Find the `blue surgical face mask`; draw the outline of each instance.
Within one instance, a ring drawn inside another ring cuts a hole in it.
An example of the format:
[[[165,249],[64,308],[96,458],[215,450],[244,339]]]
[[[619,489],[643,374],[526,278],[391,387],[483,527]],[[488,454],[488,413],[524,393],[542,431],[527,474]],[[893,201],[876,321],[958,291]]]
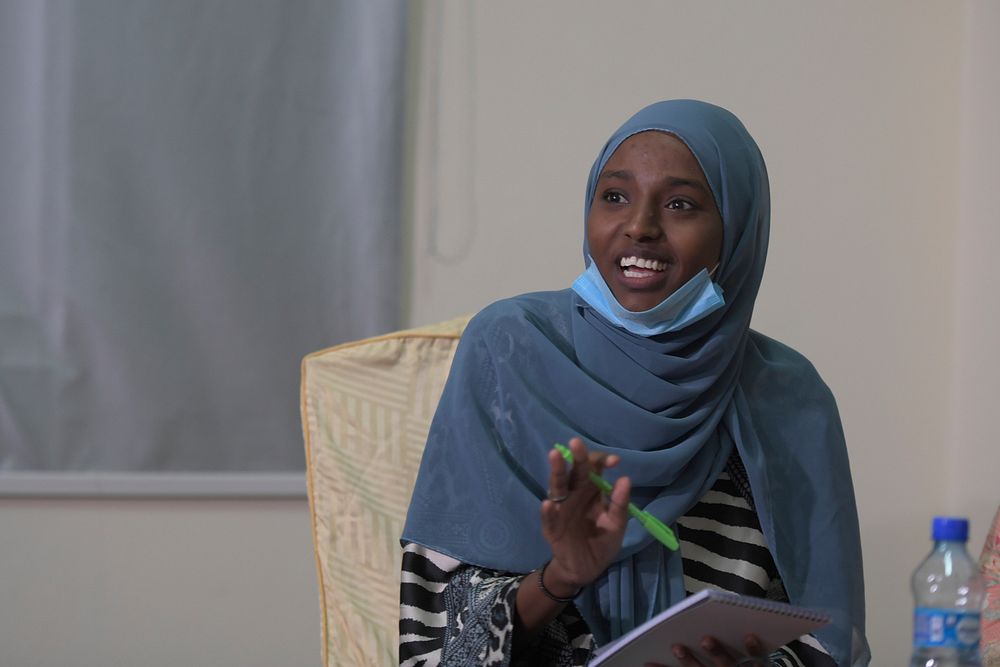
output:
[[[588,267],[573,283],[572,289],[608,321],[637,335],[647,337],[669,332],[675,332],[700,320],[723,306],[724,301],[722,288],[713,281],[708,270],[703,269],[654,308],[638,312],[630,311],[621,306],[604,279],[595,263],[591,260]]]

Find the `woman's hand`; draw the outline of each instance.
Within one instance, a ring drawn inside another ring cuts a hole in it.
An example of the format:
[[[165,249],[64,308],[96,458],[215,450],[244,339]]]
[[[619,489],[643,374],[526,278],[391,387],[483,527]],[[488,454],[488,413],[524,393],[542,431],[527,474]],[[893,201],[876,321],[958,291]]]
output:
[[[549,452],[549,499],[543,501],[541,508],[542,533],[552,549],[553,558],[545,570],[545,587],[557,595],[572,596],[578,589],[594,581],[612,562],[620,549],[628,519],[627,508],[630,492],[630,482],[627,477],[619,478],[615,483],[610,497],[606,499],[601,492],[588,478],[591,471],[599,475],[606,469],[618,464],[618,456],[589,452],[580,438],[572,438],[569,445],[574,461],[572,470],[556,449]]]
[[[712,660],[710,665],[706,665],[697,659],[686,646],[678,644],[670,648],[682,667],[765,667],[768,663],[768,658],[758,638],[754,635],[748,635],[744,641],[745,655],[735,655],[726,650],[714,637],[708,636],[703,637],[701,643],[701,649],[710,655]],[[644,667],[666,667],[655,663],[647,663]]]

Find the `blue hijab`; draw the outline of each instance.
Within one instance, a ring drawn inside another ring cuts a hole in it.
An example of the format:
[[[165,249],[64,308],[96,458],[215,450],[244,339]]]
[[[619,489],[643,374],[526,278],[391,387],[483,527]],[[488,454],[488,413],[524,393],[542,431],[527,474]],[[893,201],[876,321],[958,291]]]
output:
[[[547,452],[554,444],[579,435],[590,449],[617,454],[622,460],[612,473],[631,477],[634,502],[673,526],[714,484],[735,447],[747,470],[761,526],[791,602],[827,610],[834,621],[816,635],[839,665],[866,664],[863,585],[857,516],[844,437],[833,396],[808,361],[790,348],[748,329],[766,258],[770,207],[766,168],[756,144],[736,116],[719,107],[690,99],[656,103],[638,112],[609,139],[591,169],[585,201],[588,212],[602,167],[625,139],[641,131],[671,132],[689,147],[705,174],[723,221],[724,240],[717,280],[726,294],[723,308],[676,332],[643,337],[614,326],[572,290],[526,294],[492,304],[472,319],[462,338],[431,428],[402,537],[470,564],[507,572],[530,572],[552,556],[540,528],[539,505],[547,492]],[[665,549],[633,520],[616,562],[575,601],[599,644],[613,640],[685,596],[681,556]]]

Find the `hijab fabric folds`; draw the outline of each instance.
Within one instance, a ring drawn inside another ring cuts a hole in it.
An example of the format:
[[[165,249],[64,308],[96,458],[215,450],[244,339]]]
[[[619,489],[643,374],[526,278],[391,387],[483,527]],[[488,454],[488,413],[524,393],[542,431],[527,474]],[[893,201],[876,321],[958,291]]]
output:
[[[621,463],[607,475],[629,475],[635,503],[671,525],[693,507],[717,479],[734,447],[747,469],[761,525],[792,604],[825,608],[835,620],[816,635],[839,665],[867,664],[859,529],[846,449],[835,400],[810,363],[791,349],[748,329],[764,267],[769,227],[769,192],[765,165],[756,144],[736,117],[720,107],[688,99],[653,104],[632,117],[606,143],[590,173],[584,206],[589,209],[602,168],[624,139],[643,131],[667,131],[682,140],[696,157],[712,190],[725,229],[717,281],[725,292],[725,306],[679,331],[644,338],[609,323],[572,290],[528,294],[494,303],[474,317],[462,338],[430,432],[403,533],[403,541],[416,542],[470,564],[507,572],[530,572],[552,556],[540,528],[539,505],[547,490],[547,452],[554,444],[579,435],[590,448],[619,455]],[[616,638],[685,596],[680,555],[664,548],[632,520],[617,561],[575,601],[599,644]]]

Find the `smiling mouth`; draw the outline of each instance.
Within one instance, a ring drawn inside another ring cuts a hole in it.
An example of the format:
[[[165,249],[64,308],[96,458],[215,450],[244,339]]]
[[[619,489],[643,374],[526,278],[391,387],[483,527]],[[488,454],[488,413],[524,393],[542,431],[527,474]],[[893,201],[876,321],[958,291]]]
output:
[[[667,263],[658,260],[641,258],[634,256],[622,257],[620,261],[620,266],[625,277],[629,278],[638,279],[649,278],[661,273],[667,268]]]

